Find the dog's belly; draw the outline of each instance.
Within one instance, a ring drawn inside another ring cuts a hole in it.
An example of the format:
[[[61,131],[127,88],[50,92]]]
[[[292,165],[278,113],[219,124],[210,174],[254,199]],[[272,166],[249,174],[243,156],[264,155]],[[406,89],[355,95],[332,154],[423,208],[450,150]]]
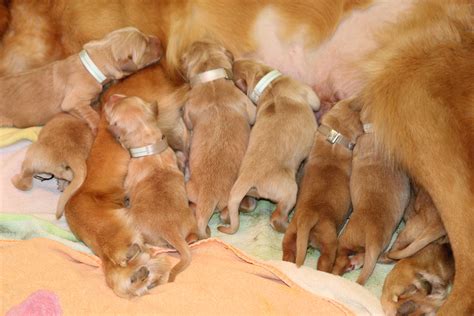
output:
[[[253,31],[253,37],[257,45],[256,51],[248,56],[256,58],[300,80],[313,87],[323,102],[329,99],[333,101],[349,97],[360,91],[364,80],[360,75],[360,67],[362,59],[377,48],[376,32],[380,31],[385,26],[394,22],[411,8],[414,0],[396,1],[388,1],[378,0],[367,9],[354,11],[338,25],[334,33],[330,38],[318,45],[303,24],[288,40],[279,35],[285,32],[284,26],[277,11],[268,6],[258,15]]]

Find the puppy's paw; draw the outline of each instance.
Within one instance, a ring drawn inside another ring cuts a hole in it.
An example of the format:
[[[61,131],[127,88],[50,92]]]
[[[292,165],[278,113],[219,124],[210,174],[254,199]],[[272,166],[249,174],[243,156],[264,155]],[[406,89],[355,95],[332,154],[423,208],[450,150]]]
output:
[[[144,248],[137,243],[133,243],[127,247],[126,248],[107,253],[107,251],[103,251],[109,259],[116,265],[120,266],[121,267],[126,267],[130,261],[134,259],[139,255],[142,253],[143,249]]]
[[[67,186],[68,186],[70,182],[66,180],[57,178],[56,180],[57,182],[57,187],[58,191],[63,192]]]
[[[283,233],[285,233],[288,226],[288,217],[283,217],[278,214],[277,214],[274,212],[271,217],[270,222],[271,227],[278,232]]]
[[[150,257],[149,253],[141,253],[138,257],[131,261],[127,267],[121,267],[113,265],[105,269],[107,283],[119,297],[130,298],[147,294],[151,289],[157,286],[168,282],[169,274],[171,268],[171,264],[168,257],[165,255],[160,255],[154,258]]]
[[[30,190],[32,187],[32,178],[30,178],[22,177],[21,174],[16,174],[16,175],[12,177],[11,181],[14,186],[18,189],[24,191]]]

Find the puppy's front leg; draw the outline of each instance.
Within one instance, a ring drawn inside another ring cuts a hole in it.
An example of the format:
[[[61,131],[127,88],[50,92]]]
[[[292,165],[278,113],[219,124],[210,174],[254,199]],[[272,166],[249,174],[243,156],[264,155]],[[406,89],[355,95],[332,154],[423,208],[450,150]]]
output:
[[[70,94],[65,97],[61,106],[62,110],[71,114],[81,119],[85,120],[91,129],[95,136],[97,134],[97,130],[99,122],[99,115],[96,111],[92,109],[89,99],[81,99],[73,94]]]

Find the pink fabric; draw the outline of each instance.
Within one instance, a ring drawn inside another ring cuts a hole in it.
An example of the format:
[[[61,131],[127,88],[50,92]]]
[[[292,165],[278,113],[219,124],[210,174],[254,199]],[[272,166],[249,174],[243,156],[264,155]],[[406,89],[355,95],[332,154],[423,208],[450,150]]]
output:
[[[57,295],[52,292],[44,290],[38,290],[26,298],[23,302],[16,306],[10,309],[6,314],[6,316],[57,316],[62,315],[61,307]]]

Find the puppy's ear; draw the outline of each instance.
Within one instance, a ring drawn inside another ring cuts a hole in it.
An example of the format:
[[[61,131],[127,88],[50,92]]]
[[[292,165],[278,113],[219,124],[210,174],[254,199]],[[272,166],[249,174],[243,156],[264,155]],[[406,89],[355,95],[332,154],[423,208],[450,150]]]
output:
[[[358,98],[355,98],[349,101],[349,107],[352,111],[357,112],[361,112],[363,105],[362,101]]]
[[[126,97],[125,95],[117,94],[112,94],[107,100],[104,107],[105,109],[109,109],[113,108],[114,105],[120,100],[125,98]]]
[[[247,83],[244,79],[240,78],[235,81],[235,85],[246,94],[247,94]]]
[[[154,101],[150,104],[150,108],[155,118],[157,118],[159,114],[159,110],[158,103],[156,100]]]
[[[234,57],[232,53],[228,50],[224,48],[223,49],[226,56],[227,57],[228,57],[232,64],[234,61]]]

